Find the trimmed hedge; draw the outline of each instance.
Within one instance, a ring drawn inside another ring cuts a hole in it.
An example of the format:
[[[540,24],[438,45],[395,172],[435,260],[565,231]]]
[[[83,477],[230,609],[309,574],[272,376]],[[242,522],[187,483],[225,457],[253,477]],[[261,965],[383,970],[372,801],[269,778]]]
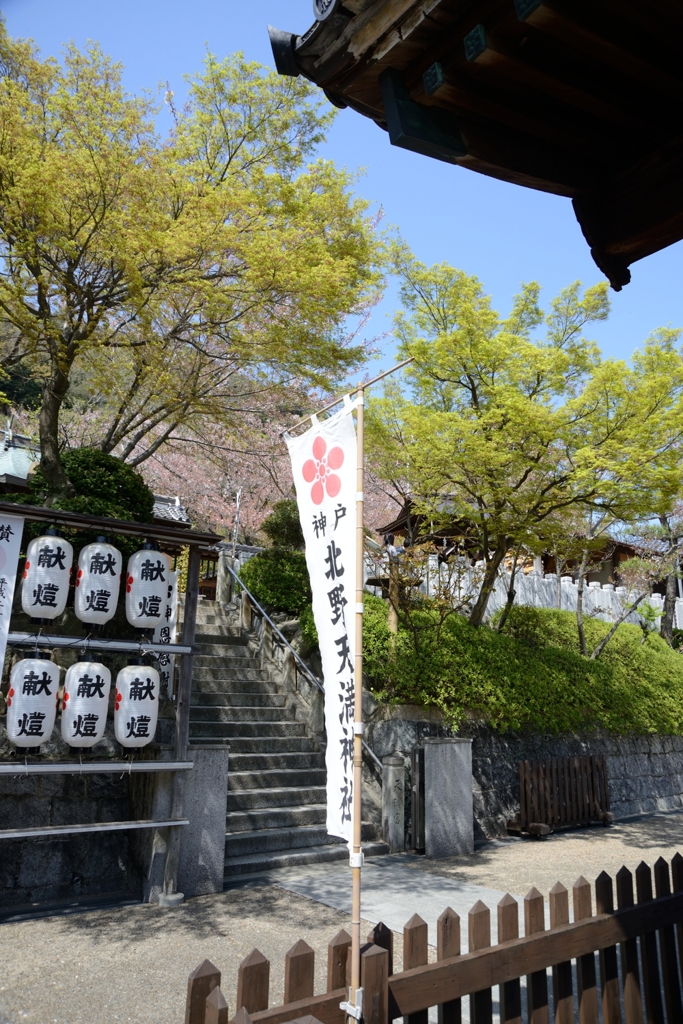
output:
[[[388,631],[386,603],[367,594],[364,639],[365,673],[376,698],[393,703],[431,704],[440,707],[453,726],[472,716],[497,728],[553,733],[601,728],[612,733],[642,732],[683,734],[683,658],[654,633],[645,638],[639,626],[622,625],[598,661],[590,661],[579,653],[574,614],[548,609],[512,608],[503,635],[488,627],[472,628],[462,616],[451,616],[436,636],[435,621],[427,606],[411,615],[419,631],[411,633],[402,628],[394,638]],[[610,624],[594,619],[586,620],[586,634],[590,650],[605,633]]]
[[[248,560],[240,570],[239,574],[245,585],[260,604],[270,611],[298,614],[306,604],[312,601],[307,568],[304,554],[279,547],[274,547],[265,550]]]

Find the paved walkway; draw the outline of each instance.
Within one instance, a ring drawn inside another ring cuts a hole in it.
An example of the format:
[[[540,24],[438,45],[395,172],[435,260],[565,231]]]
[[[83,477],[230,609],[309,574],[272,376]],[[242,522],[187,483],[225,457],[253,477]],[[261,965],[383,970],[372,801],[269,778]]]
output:
[[[0,1024],[107,1024],[118,1021],[140,1024],[182,1024],[187,976],[205,957],[211,959],[223,973],[225,994],[234,1013],[237,966],[255,946],[271,960],[271,1005],[282,1002],[284,953],[303,936],[316,949],[316,991],[325,990],[326,944],[341,926],[349,929],[350,874],[343,865],[332,865],[274,873],[259,885],[234,889],[218,896],[194,899],[175,911],[164,911],[155,906],[138,905],[0,924]],[[668,860],[683,847],[683,813],[654,816],[604,829],[587,829],[542,840],[507,840],[488,843],[471,857],[435,862],[413,857],[383,858],[368,862],[364,873],[364,933],[380,918],[397,931],[394,959],[399,970],[402,959],[401,928],[415,910],[428,921],[432,943],[436,917],[449,904],[463,917],[479,898],[493,910],[505,890],[521,898],[533,883],[545,894],[559,878],[569,888],[581,873],[592,882],[603,869],[613,876],[623,863],[633,870],[643,858],[651,865],[661,855]]]

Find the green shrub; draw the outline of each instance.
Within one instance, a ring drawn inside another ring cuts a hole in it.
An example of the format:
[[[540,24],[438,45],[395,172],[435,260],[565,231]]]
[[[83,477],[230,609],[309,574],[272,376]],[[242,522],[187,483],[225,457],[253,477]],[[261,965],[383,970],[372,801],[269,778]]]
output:
[[[302,608],[300,616],[300,626],[302,641],[302,654],[305,658],[319,646],[319,640],[317,630],[315,623],[311,604],[307,604]]]
[[[68,498],[56,498],[53,507],[65,510],[140,522],[151,522],[153,517],[153,493],[140,474],[132,467],[115,457],[93,448],[80,448],[64,452],[62,456],[62,463],[75,491],[75,496]],[[42,505],[49,491],[42,471],[39,467],[31,479],[29,503]]]
[[[501,729],[528,730],[553,733],[601,728],[614,733],[637,732],[683,733],[683,660],[659,635],[651,634],[644,640],[639,626],[622,625],[600,659],[592,661],[579,655],[574,614],[555,610],[513,607],[502,635],[487,627],[472,628],[461,616],[452,616],[438,632],[434,615],[427,609],[412,614],[412,623],[420,629],[416,648],[414,635],[403,628],[393,638],[387,628],[387,604],[366,595],[366,619],[364,639],[365,671],[375,696],[386,701],[437,705],[454,726],[470,715]],[[594,647],[611,625],[598,619],[586,620],[588,648]]]
[[[298,614],[311,599],[308,571],[303,553],[274,546],[249,559],[241,569],[239,574],[246,587],[266,610]]]
[[[143,523],[152,521],[154,498],[153,493],[137,470],[118,459],[95,448],[79,448],[62,453],[62,463],[76,493],[71,498],[59,497],[54,500],[52,507],[68,511]],[[9,500],[39,506],[43,505],[48,493],[48,486],[39,467],[32,477],[28,494],[8,495]],[[128,557],[140,547],[140,539],[121,536],[111,536],[112,543],[121,550],[125,564]],[[82,546],[93,538],[83,531],[63,530],[64,535],[74,546],[76,558]],[[45,528],[45,524],[27,523],[24,536],[25,540],[39,535]],[[92,537],[103,531],[93,529]]]

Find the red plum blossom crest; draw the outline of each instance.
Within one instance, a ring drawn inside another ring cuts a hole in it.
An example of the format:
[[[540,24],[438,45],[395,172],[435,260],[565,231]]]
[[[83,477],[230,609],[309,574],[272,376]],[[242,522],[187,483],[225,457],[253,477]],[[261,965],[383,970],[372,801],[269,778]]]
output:
[[[344,460],[344,451],[339,447],[333,447],[328,454],[326,441],[319,435],[314,439],[312,448],[313,458],[305,462],[302,469],[302,473],[305,481],[313,484],[311,491],[311,498],[314,504],[321,505],[326,492],[328,496],[334,498],[339,494],[341,487],[341,479],[332,471],[340,469]]]

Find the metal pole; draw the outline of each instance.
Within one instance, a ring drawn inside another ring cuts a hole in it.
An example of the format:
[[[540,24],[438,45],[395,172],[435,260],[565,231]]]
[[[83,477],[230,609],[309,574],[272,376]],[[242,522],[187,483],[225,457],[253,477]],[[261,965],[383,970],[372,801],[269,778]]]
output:
[[[352,1006],[359,1010],[360,966],[361,876],[361,834],[362,750],[363,731],[362,720],[363,654],[364,535],[364,388],[360,387],[357,393],[357,484],[356,507],[356,603],[355,626],[355,659],[354,752],[353,797],[352,809],[353,817],[352,872],[352,944],[351,987],[349,1001]],[[348,1023],[354,1024],[355,1018],[349,1014]]]
[[[354,391],[350,391],[349,395],[358,394],[362,394],[364,390],[405,366],[413,362],[415,357],[410,357],[378,375],[370,380],[363,383]],[[321,415],[330,410],[343,401],[345,396],[342,396],[333,400],[322,408],[315,411],[315,415]],[[302,420],[280,432],[280,437],[287,433],[290,434],[299,427],[305,424],[313,413],[309,413]]]

